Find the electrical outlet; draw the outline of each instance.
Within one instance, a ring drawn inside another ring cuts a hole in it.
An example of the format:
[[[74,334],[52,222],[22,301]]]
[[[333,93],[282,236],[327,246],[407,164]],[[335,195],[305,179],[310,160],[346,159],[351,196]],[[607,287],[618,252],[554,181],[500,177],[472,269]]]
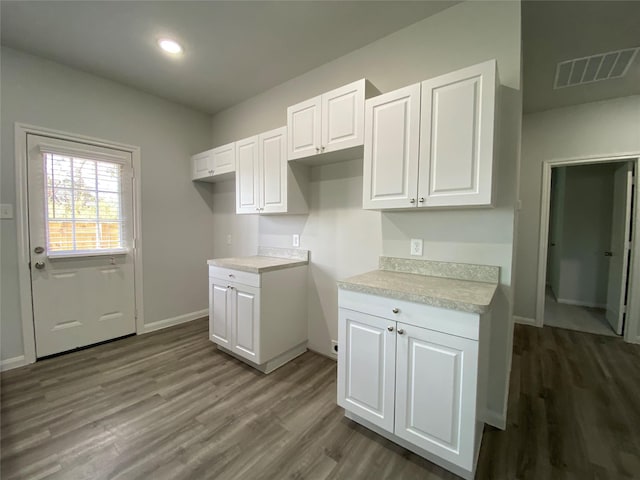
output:
[[[13,217],[13,205],[11,204],[0,204],[0,218],[5,219],[12,219]]]
[[[338,342],[335,340],[331,340],[331,353],[332,355],[337,357],[338,353]]]
[[[292,239],[292,243],[293,247],[299,247],[300,245],[300,238],[299,234],[293,234]]]
[[[227,245],[232,245],[232,238],[231,234],[228,234],[227,237]]]
[[[423,240],[421,239],[411,239],[410,244],[410,255],[415,256],[422,256],[423,252]]]

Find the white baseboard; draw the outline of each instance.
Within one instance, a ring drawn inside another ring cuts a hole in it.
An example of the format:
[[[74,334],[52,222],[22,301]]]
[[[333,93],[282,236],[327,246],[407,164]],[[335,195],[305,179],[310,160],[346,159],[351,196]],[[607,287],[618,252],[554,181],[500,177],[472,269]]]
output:
[[[11,358],[0,361],[0,371],[5,371],[24,366],[28,364],[26,360],[24,355]]]
[[[174,317],[161,320],[144,325],[144,328],[142,332],[138,332],[138,334],[143,334],[148,333],[169,327],[180,324],[195,320],[207,316],[209,312],[207,308],[203,310],[197,311]]]
[[[513,318],[514,322],[520,324],[535,326],[537,321],[533,318],[523,317],[514,315]]]
[[[484,415],[483,421],[487,424],[491,425],[501,430],[506,430],[506,413],[497,412],[490,410],[485,410]]]
[[[579,301],[568,299],[558,298],[556,303],[578,306],[593,308],[606,308],[606,304],[599,304],[587,302]]]

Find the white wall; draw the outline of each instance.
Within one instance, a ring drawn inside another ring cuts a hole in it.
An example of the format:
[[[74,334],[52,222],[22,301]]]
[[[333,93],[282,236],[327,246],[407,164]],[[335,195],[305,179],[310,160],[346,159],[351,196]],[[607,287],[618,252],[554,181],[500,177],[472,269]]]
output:
[[[522,207],[519,213],[518,242],[517,247],[514,315],[534,319],[536,315],[538,249],[540,230],[540,214],[542,165],[545,160],[577,158],[614,155],[625,153],[640,152],[640,95],[592,103],[526,115],[523,117],[520,198]]]
[[[337,339],[337,279],[377,268],[379,254],[408,257],[410,237],[425,239],[424,259],[428,259],[498,265],[502,268],[501,283],[496,299],[492,328],[492,367],[490,408],[498,418],[506,412],[505,396],[511,350],[512,275],[514,206],[516,197],[521,114],[520,73],[520,2],[467,2],[455,6],[287,82],[213,117],[213,145],[219,145],[286,124],[286,107],[359,78],[367,77],[382,93],[492,58],[497,58],[502,85],[502,136],[498,149],[497,208],[398,213],[382,213],[362,210],[362,159],[312,168],[310,210],[309,216],[233,216],[233,185],[219,184],[214,189],[215,255],[220,256],[254,253],[258,245],[291,246],[291,233],[301,233],[301,247],[310,249],[312,259],[309,298],[309,347],[329,354],[330,339]],[[233,246],[226,245],[226,234],[234,232]]]
[[[558,194],[558,202],[562,203],[563,217],[561,238],[556,245],[558,252],[558,281],[554,292],[559,302],[589,306],[606,307],[609,258],[604,256],[604,252],[610,249],[611,231],[611,218],[613,206],[613,174],[616,164],[599,164],[561,168],[565,171],[565,182]]]
[[[212,196],[211,187],[195,185],[190,179],[189,155],[210,147],[211,118],[207,115],[142,92],[36,57],[3,47],[1,53],[1,170],[1,202],[15,204],[14,121],[141,147],[142,215],[142,240],[145,324],[186,314],[207,308],[206,261],[213,254]],[[16,224],[15,220],[0,220],[1,236],[1,359],[18,357],[23,353],[18,288]]]

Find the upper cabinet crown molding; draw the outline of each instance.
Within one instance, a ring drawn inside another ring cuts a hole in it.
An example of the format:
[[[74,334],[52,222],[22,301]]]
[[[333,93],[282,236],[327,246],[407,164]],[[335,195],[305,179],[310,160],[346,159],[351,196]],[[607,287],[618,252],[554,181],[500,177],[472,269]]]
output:
[[[306,193],[308,182],[308,168],[301,165],[290,165],[286,159],[287,127],[281,127],[276,129],[236,142],[237,169],[236,180],[236,213],[243,214],[295,213],[300,214],[308,212]]]
[[[224,181],[233,178],[236,169],[235,142],[234,142],[199,153],[191,157],[192,175],[192,180],[211,182]]]
[[[494,137],[496,132],[496,99],[499,85],[496,60],[486,62],[447,74],[373,98],[366,102],[365,124],[363,204],[364,209],[385,209],[435,207],[492,206],[493,194]]]
[[[366,79],[362,79],[289,107],[287,111],[288,140],[287,145],[287,160],[298,160],[313,164],[356,158],[361,155],[364,142],[364,111],[365,99],[378,94],[378,90]]]

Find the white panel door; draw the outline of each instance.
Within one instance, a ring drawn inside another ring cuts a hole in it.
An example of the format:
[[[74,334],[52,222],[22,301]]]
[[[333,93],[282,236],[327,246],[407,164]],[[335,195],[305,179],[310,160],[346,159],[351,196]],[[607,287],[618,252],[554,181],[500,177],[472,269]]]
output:
[[[213,175],[213,164],[212,149],[207,151],[191,156],[192,174],[192,180],[209,177]]]
[[[236,214],[254,214],[259,212],[260,201],[259,182],[259,158],[258,137],[255,136],[236,142],[236,155],[237,159],[236,172]]]
[[[234,284],[231,288],[233,300],[232,327],[232,335],[233,341],[231,349],[237,354],[255,363],[260,363],[259,341],[260,335],[260,289],[258,288]]]
[[[492,200],[492,183],[494,148],[494,128],[496,81],[496,64],[493,60],[422,82],[421,130],[419,192],[420,199],[419,206],[490,205]]]
[[[134,247],[133,216],[133,171],[131,154],[127,152],[28,134],[28,167],[30,259],[36,350],[37,358],[135,333]]]
[[[388,431],[393,432],[394,417],[395,367],[396,343],[395,322],[378,317],[340,308],[339,313],[338,386],[338,404],[344,408]]]
[[[236,164],[235,151],[235,142],[215,148],[211,152],[214,174],[217,175],[233,172],[235,171]]]
[[[628,278],[628,267],[630,247],[630,236],[633,176],[631,163],[627,162],[617,167],[614,173],[614,193],[611,232],[611,245],[610,250],[612,254],[609,265],[606,315],[607,320],[618,335],[622,335],[625,313],[626,293]]]
[[[366,100],[365,112],[364,169],[363,192],[363,208],[369,209],[406,208],[416,206],[419,151],[420,97],[420,84],[416,84]]]
[[[475,435],[477,366],[478,345],[477,341],[398,323],[395,433],[400,437],[444,459],[468,469],[472,469]]]
[[[287,176],[288,162],[286,156],[286,142],[287,130],[285,126],[277,129],[261,134],[259,138],[260,177],[260,204],[261,212],[268,213],[287,213]]]
[[[355,146],[362,145],[364,140],[364,114],[365,80],[360,80],[326,93],[322,95],[322,131],[321,152],[329,152]]]
[[[321,95],[293,106],[288,107],[287,112],[288,141],[287,156],[288,160],[308,157],[316,154],[320,151],[321,133]]]
[[[211,278],[209,280],[209,330],[210,340],[219,345],[230,348],[231,342],[231,320],[230,316],[232,312],[230,303],[232,295],[229,292],[230,289],[228,284],[222,280]]]

